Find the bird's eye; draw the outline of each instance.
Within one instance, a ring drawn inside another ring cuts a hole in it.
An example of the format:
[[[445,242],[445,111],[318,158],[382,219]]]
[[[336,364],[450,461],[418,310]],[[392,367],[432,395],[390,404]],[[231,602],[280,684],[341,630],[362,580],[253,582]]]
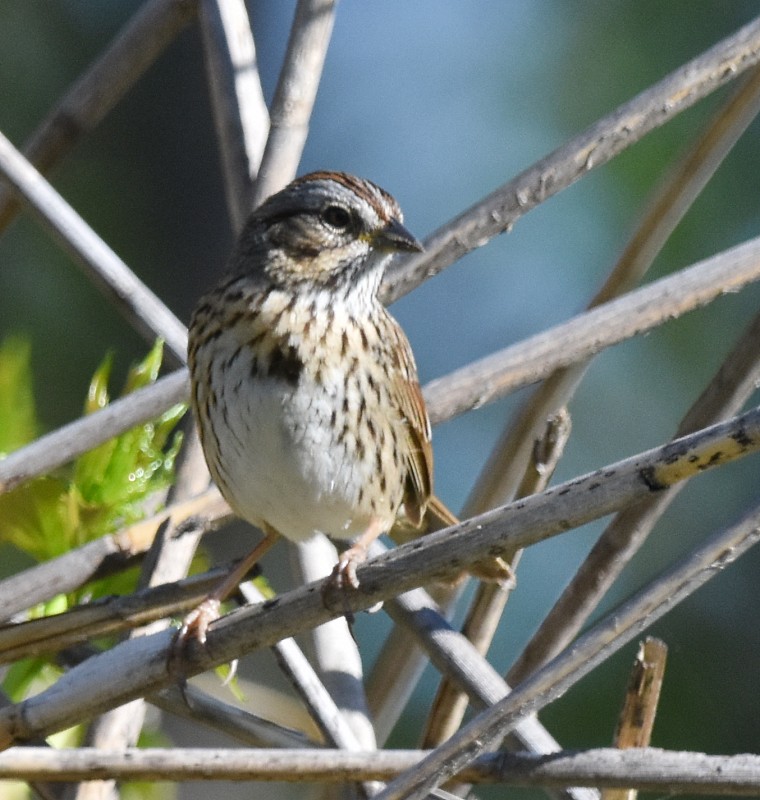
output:
[[[326,208],[322,215],[323,221],[328,225],[339,230],[345,230],[350,227],[352,218],[350,212],[341,206],[331,205]]]

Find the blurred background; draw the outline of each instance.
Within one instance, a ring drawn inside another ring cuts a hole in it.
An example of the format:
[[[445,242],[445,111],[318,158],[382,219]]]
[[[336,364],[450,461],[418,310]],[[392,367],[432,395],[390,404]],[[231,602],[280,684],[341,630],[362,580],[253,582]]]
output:
[[[321,168],[346,170],[370,178],[397,196],[411,231],[424,237],[536,160],[753,17],[759,7],[753,2],[694,3],[687,0],[590,0],[570,4],[559,0],[364,2],[341,2],[300,172]],[[413,344],[423,383],[573,315],[583,308],[621,251],[651,190],[727,95],[724,89],[523,218],[512,231],[466,257],[392,307]],[[231,243],[198,31],[191,25],[97,129],[53,172],[52,183],[85,219],[185,322],[199,294],[219,276]],[[556,480],[566,479],[666,441],[759,305],[759,287],[750,288],[597,357],[571,407],[573,435]],[[653,745],[720,753],[757,752],[760,739],[758,553],[750,554],[653,627],[671,648]],[[129,364],[147,349],[29,215],[22,214],[0,241],[0,338],[20,332],[31,340],[39,409],[48,430],[79,416],[89,378],[106,351],[114,352],[116,387]],[[138,2],[97,3],[86,0],[0,0],[0,128],[18,147],[139,6]],[[659,256],[651,278],[661,277],[759,233],[760,124],[754,123]],[[756,457],[699,478],[683,491],[606,604],[607,610],[719,526],[732,522],[758,493],[758,461]],[[520,565],[519,584],[490,660],[503,673],[604,527],[599,523],[531,548]],[[609,744],[635,648],[634,643],[541,714],[543,720],[565,747]],[[461,505],[504,422],[525,394],[520,393],[434,430],[438,492],[453,509]],[[265,93],[271,99],[295,3],[251,2],[250,7]],[[430,672],[391,745],[414,745],[416,725],[435,689]],[[370,664],[384,619],[379,615],[356,626],[362,652]],[[208,787],[183,787],[182,797],[208,797]]]

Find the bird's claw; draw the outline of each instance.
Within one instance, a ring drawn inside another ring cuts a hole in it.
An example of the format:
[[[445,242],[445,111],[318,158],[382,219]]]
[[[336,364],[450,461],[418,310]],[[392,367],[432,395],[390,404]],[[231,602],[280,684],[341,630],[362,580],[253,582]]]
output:
[[[358,566],[366,560],[366,550],[360,547],[352,546],[339,555],[339,559],[334,568],[328,580],[330,585],[343,592],[349,588],[356,590],[360,585],[356,572]]]
[[[209,625],[220,616],[220,601],[214,597],[208,597],[194,609],[186,615],[172,642],[167,659],[167,668],[170,673],[180,677],[184,677],[179,667],[185,647],[189,641],[195,640],[203,646],[206,642],[206,636]]]

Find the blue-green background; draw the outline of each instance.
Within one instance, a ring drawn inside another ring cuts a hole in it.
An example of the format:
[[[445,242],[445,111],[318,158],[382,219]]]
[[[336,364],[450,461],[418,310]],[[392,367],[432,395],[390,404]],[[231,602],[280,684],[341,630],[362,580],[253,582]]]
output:
[[[670,0],[469,0],[387,0],[377,3],[343,0],[339,12],[300,172],[329,167],[355,172],[379,182],[400,200],[410,230],[423,237],[577,132],[751,19],[759,8],[754,2]],[[727,93],[723,90],[521,220],[513,231],[468,256],[393,307],[414,346],[423,383],[580,311],[620,253],[653,186]],[[197,29],[191,25],[96,130],[81,143],[51,177],[56,188],[185,322],[196,298],[221,270],[231,242]],[[557,478],[569,478],[666,440],[758,306],[759,292],[754,287],[598,357],[571,407],[575,431]],[[670,660],[653,744],[722,753],[757,751],[760,746],[758,554],[749,555],[653,628],[670,646]],[[107,349],[114,350],[119,371],[146,350],[144,344],[101,298],[34,220],[24,214],[0,240],[0,336],[21,331],[31,338],[41,415],[49,428],[78,416],[87,380]],[[0,0],[0,129],[19,146],[56,101],[118,31],[139,4],[80,0]],[[653,276],[659,277],[759,233],[760,128],[754,123],[690,212],[655,265]],[[624,597],[758,497],[758,458],[698,479],[680,497],[613,594]],[[503,672],[573,572],[602,526],[591,526],[532,549],[524,559],[506,623],[491,659]],[[543,713],[542,718],[566,747],[608,744],[634,649],[633,644]],[[434,436],[439,494],[454,508],[460,506],[518,395],[439,427]],[[271,98],[294,3],[257,2],[251,7],[265,92]],[[357,631],[369,662],[382,621],[361,621]],[[411,714],[396,742],[413,744],[416,716]],[[418,717],[428,702],[433,683],[414,697]],[[184,787],[182,797],[200,797],[208,789]]]

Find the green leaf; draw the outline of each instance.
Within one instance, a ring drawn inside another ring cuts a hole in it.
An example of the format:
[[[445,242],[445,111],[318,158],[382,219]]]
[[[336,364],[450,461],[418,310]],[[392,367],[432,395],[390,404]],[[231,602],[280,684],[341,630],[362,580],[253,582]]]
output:
[[[30,362],[31,347],[28,341],[20,337],[10,337],[0,344],[0,457],[22,446],[35,438],[39,427],[36,416],[33,394],[33,386]]]
[[[76,505],[71,504],[66,483],[55,478],[43,477],[26,484],[13,491],[0,496],[0,517],[3,521],[0,531],[0,541],[10,544],[32,556],[38,562],[66,553],[70,547],[69,531],[76,528],[78,521]]]
[[[178,404],[157,419],[138,426],[80,456],[69,471],[70,479],[45,477],[30,482],[10,493],[0,496],[0,511],[4,524],[0,533],[0,540],[8,542],[39,560],[46,560],[145,516],[144,504],[148,498],[171,484],[175,458],[181,443],[181,436],[174,432],[187,407]],[[151,384],[159,374],[163,349],[159,340],[142,361],[131,368],[125,382],[124,394]],[[84,408],[85,414],[104,408],[110,401],[109,382],[112,369],[112,357],[107,355],[96,370],[89,385]],[[31,398],[27,404],[27,416],[33,418],[34,406]],[[31,386],[31,381],[23,380],[16,384]]]

